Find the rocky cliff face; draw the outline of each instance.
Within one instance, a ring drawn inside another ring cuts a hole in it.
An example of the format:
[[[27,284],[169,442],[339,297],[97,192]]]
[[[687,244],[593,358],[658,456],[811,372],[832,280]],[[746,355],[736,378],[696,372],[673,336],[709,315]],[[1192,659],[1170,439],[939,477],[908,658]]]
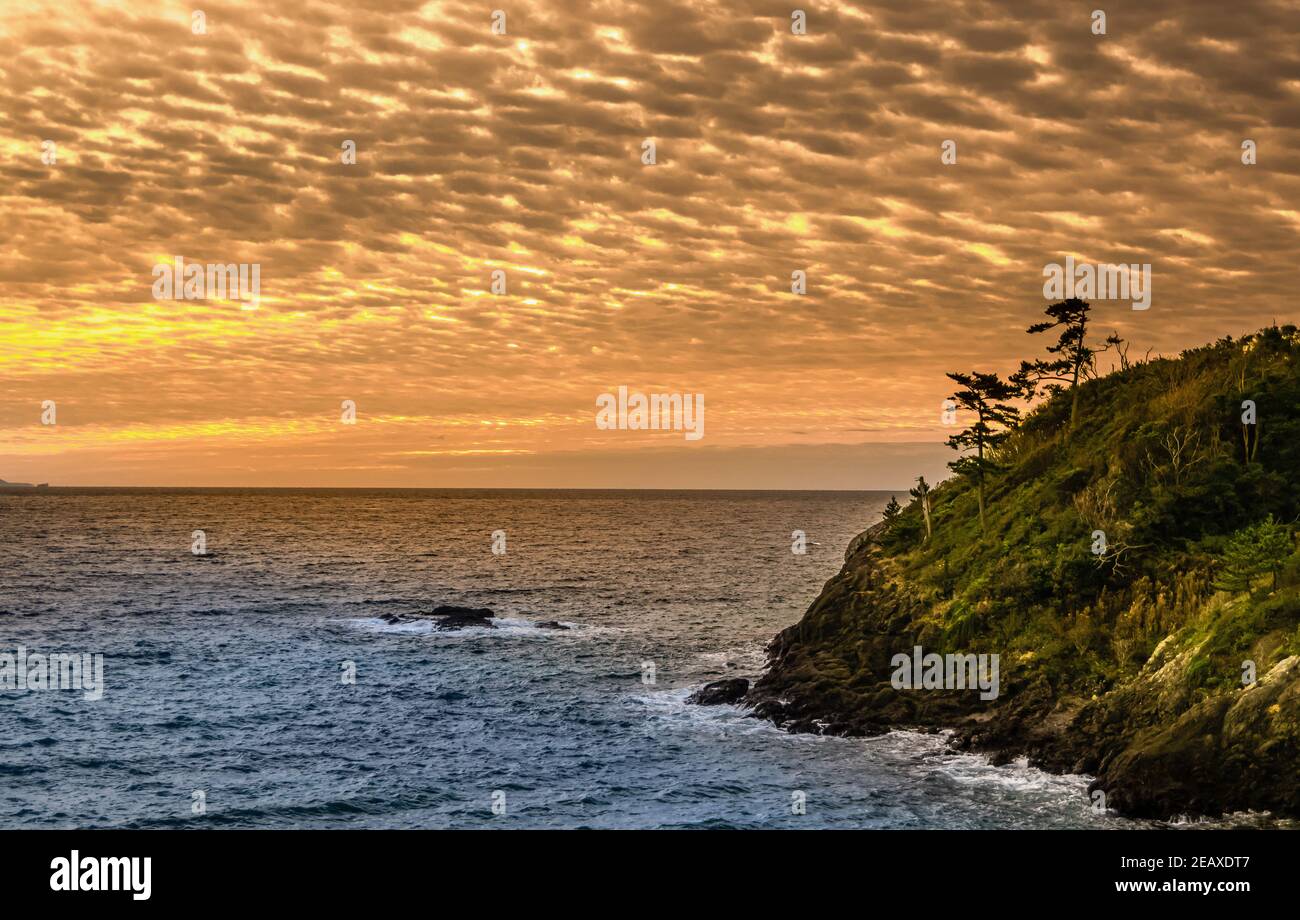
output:
[[[1157,362],[1091,382],[1082,394],[1085,410],[1079,428],[1065,436],[1061,406],[1050,403],[1030,417],[1003,457],[1004,471],[990,489],[990,527],[980,534],[969,483],[950,479],[932,494],[935,536],[925,539],[915,504],[890,526],[877,525],[852,542],[841,572],[826,584],[801,621],[780,633],[769,646],[769,669],[745,698],[756,714],[793,731],[867,736],[896,728],[953,729],[954,745],[1004,761],[1021,756],[1049,771],[1091,774],[1108,807],[1133,816],[1162,817],[1255,810],[1300,817],[1300,554],[1278,562],[1272,575],[1224,588],[1224,552],[1240,529],[1271,515],[1290,523],[1298,517],[1300,382],[1300,345],[1293,329],[1266,340],[1218,343],[1174,361]],[[917,646],[935,653],[988,653],[1000,656],[999,693],[991,700],[972,689],[899,689],[897,662]],[[1243,390],[1269,409],[1274,434],[1253,457],[1243,449],[1235,411]],[[1111,553],[1092,555],[1088,539],[1099,529],[1111,535]],[[1190,459],[1154,445],[1197,444]],[[1252,366],[1263,383],[1249,389]]]
[[[1290,654],[1277,661],[1251,685],[1202,694],[1189,668],[1201,647],[1182,644],[1174,636],[1161,643],[1137,675],[1100,695],[1084,697],[1052,681],[1030,654],[1002,662],[998,700],[985,702],[972,690],[898,690],[891,683],[893,656],[917,646],[939,647],[942,637],[925,619],[906,587],[890,580],[890,565],[875,542],[859,540],[838,576],[830,580],[802,620],[779,634],[770,647],[770,668],[745,699],[755,713],[793,731],[862,736],[898,728],[953,729],[956,747],[990,754],[996,763],[1022,756],[1048,771],[1092,774],[1109,807],[1134,816],[1161,817],[1253,810],[1300,816],[1300,657]],[[1264,646],[1280,637],[1262,637]]]

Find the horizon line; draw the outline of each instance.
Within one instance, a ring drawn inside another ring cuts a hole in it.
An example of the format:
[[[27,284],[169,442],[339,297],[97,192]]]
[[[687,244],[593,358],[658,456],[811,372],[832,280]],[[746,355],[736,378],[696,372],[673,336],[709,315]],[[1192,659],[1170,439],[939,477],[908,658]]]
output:
[[[491,491],[504,492],[827,492],[851,494],[876,492],[889,493],[905,493],[909,487],[896,488],[833,489],[823,488],[718,488],[600,487],[567,487],[431,486],[232,486],[198,485],[171,486],[161,485],[48,485],[39,489],[34,485],[7,484],[0,484],[0,494],[85,490],[116,491],[146,490],[161,491],[207,490],[212,491],[446,491],[471,492]]]

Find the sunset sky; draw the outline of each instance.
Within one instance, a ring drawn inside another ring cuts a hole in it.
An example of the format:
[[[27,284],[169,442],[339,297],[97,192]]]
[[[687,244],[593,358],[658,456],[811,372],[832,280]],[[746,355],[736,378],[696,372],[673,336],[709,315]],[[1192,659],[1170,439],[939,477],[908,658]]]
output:
[[[1164,353],[1296,318],[1300,240],[1300,3],[1177,0],[1129,2],[574,2],[62,2],[0,1],[0,479],[72,485],[275,485],[905,488],[919,472],[938,479],[951,456],[940,419],[949,370],[1010,370],[1045,344],[1022,333],[1043,311],[1043,264],[1064,259],[1152,264],[1152,308],[1096,301],[1097,330],[1131,338],[1134,354]],[[705,395],[706,436],[596,429],[596,397],[619,388]],[[152,268],[179,255],[189,262],[260,263],[261,302],[154,300]],[[807,35],[790,34],[794,8],[807,10]],[[1242,140],[1258,143],[1258,165],[1242,165]],[[508,293],[490,293],[492,270],[506,270]],[[807,295],[790,293],[793,270],[807,271]],[[356,401],[357,425],[341,424],[340,403]],[[1090,12],[1106,11],[1107,35],[1093,35]],[[41,425],[43,401],[56,402],[57,425]],[[506,35],[492,34],[492,10],[505,10]],[[644,140],[656,141],[656,165],[641,163]],[[956,141],[957,163],[940,162],[946,139]],[[356,164],[341,163],[344,141],[356,141]],[[192,10],[203,10],[207,34],[193,34]]]

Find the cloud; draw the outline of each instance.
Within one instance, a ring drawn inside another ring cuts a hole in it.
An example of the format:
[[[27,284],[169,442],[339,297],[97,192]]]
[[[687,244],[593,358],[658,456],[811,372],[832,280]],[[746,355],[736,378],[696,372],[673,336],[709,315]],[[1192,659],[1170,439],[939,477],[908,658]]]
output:
[[[1007,369],[1040,345],[1022,334],[1042,309],[1041,266],[1063,257],[1153,264],[1153,308],[1097,303],[1099,324],[1162,353],[1291,318],[1299,224],[1300,10],[1288,2],[1107,4],[1108,34],[1092,35],[1088,11],[1046,2],[869,3],[808,10],[808,35],[791,35],[788,4],[536,2],[507,10],[507,35],[492,34],[489,8],[473,3],[307,2],[276,9],[250,3],[205,4],[207,34],[191,32],[191,6],[140,2],[24,4],[0,10],[0,227],[0,476],[85,482],[264,482],[298,466],[357,470],[375,467],[408,484],[442,484],[412,450],[452,450],[485,486],[500,463],[570,463],[572,486],[588,484],[597,450],[652,455],[660,446],[646,434],[595,430],[594,396],[617,387],[707,394],[709,449],[767,449],[944,439],[938,412],[953,368]],[[261,263],[262,303],[255,311],[227,301],[153,301],[150,268],[179,254],[192,261]],[[48,398],[60,404],[60,432],[41,430],[38,407]],[[358,401],[360,433],[338,429],[341,399]],[[1259,165],[1240,164],[1243,139],[1259,143]],[[791,469],[773,460],[770,483],[791,485]],[[808,294],[789,293],[793,270],[807,271]],[[491,272],[505,270],[509,292],[491,294]],[[941,164],[940,144],[956,141],[957,164]],[[656,141],[657,165],[641,163],[643,140]],[[57,163],[41,162],[43,140],[57,144]],[[343,141],[356,141],[356,164],[341,162]],[[663,462],[694,470],[681,449]]]

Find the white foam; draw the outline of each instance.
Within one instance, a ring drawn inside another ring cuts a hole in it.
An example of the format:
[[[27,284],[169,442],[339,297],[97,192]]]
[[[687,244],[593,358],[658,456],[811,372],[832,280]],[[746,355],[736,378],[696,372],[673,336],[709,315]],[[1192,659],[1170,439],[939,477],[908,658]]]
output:
[[[898,730],[863,740],[890,759],[897,759],[939,775],[961,786],[997,787],[1016,792],[1041,792],[1078,796],[1086,803],[1086,788],[1093,778],[1082,774],[1052,774],[1029,765],[1027,758],[1023,757],[1001,766],[994,765],[985,755],[953,750],[949,744],[951,731],[930,733]]]
[[[735,704],[721,704],[704,706],[688,703],[687,699],[699,687],[651,690],[631,695],[630,702],[646,709],[654,725],[660,725],[670,730],[675,727],[688,729],[707,728],[713,731],[721,729],[747,734],[770,734],[784,738],[794,738],[767,720],[751,717],[749,709]]]
[[[734,646],[720,651],[700,652],[696,659],[708,665],[711,669],[730,672],[730,676],[753,675],[761,673],[767,662],[765,646],[761,643]],[[727,663],[735,664],[733,668],[726,668]]]
[[[568,629],[560,630],[538,627],[537,621],[506,617],[494,617],[492,627],[470,626],[449,630],[438,629],[432,619],[418,618],[391,624],[382,618],[354,618],[346,621],[348,625],[354,628],[384,633],[426,635],[449,639],[496,637],[539,639],[568,636],[584,630],[579,624],[556,620]]]

